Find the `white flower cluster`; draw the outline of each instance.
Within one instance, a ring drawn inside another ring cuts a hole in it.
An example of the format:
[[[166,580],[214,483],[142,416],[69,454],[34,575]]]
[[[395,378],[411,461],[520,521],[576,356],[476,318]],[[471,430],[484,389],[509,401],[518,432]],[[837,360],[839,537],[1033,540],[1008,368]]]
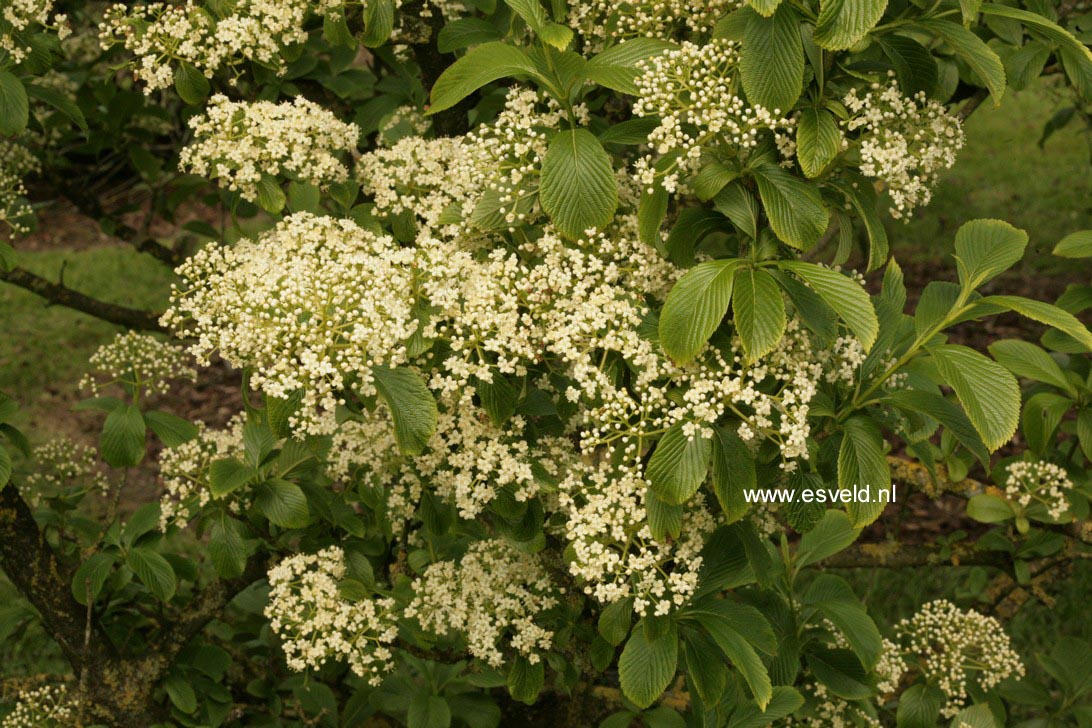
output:
[[[564,114],[556,102],[538,90],[514,86],[509,92],[503,109],[496,119],[459,139],[407,137],[400,140],[390,149],[379,149],[362,156],[357,166],[357,176],[365,193],[373,197],[379,213],[393,216],[409,209],[438,235],[445,227],[441,222],[446,211],[459,211],[458,219],[473,219],[475,227],[497,228],[533,221],[540,163],[548,145],[549,131],[558,128]],[[450,235],[466,235],[467,226],[451,225],[446,228]],[[579,105],[573,109],[578,121],[587,121],[587,109]]]
[[[716,40],[704,46],[684,41],[679,48],[638,62],[640,73],[635,82],[639,93],[632,109],[635,116],[659,116],[660,124],[649,134],[649,143],[660,156],[676,151],[681,155],[675,168],[664,175],[660,183],[670,193],[677,188],[680,174],[697,170],[703,147],[714,143],[737,149],[747,149],[756,146],[758,131],[792,126],[792,120],[780,117],[782,110],[749,105],[737,93],[740,52],[736,42]],[[637,164],[636,174],[644,187],[652,187],[657,177],[651,157],[642,157]]]
[[[554,634],[536,623],[536,616],[558,604],[557,592],[538,558],[518,551],[510,544],[501,540],[476,541],[458,561],[444,561],[431,564],[413,584],[414,597],[403,614],[408,618],[416,618],[425,630],[441,636],[455,633],[465,637],[470,654],[497,668],[505,663],[502,641],[507,636],[507,645],[533,664],[540,661],[540,651],[549,650]]]
[[[880,696],[892,695],[898,691],[903,676],[907,669],[905,661],[902,656],[901,649],[896,643],[884,637],[881,652],[875,668],[877,679],[877,691]]]
[[[874,82],[862,96],[853,88],[842,100],[852,116],[844,123],[849,131],[859,131],[860,169],[863,174],[883,181],[891,198],[891,216],[897,219],[908,217],[915,207],[928,204],[941,171],[953,166],[958,151],[964,146],[965,137],[959,119],[948,113],[943,105],[920,92],[912,97],[904,97],[896,81],[891,80],[887,87]]]
[[[1012,463],[1006,468],[1007,478],[1004,491],[1007,498],[1025,508],[1034,502],[1041,503],[1053,521],[1060,521],[1069,509],[1069,503],[1066,495],[1074,486],[1065,470],[1055,464],[1044,461],[1018,461]]]
[[[107,494],[111,484],[100,464],[95,449],[75,442],[67,438],[57,438],[36,447],[32,453],[35,464],[35,470],[22,481],[22,488],[33,504],[44,498],[50,497],[64,490],[75,488]]]
[[[650,485],[640,472],[638,463],[629,463],[616,467],[605,461],[595,465],[579,464],[560,482],[559,505],[566,518],[564,534],[572,550],[571,572],[585,584],[584,591],[605,604],[633,596],[636,613],[664,615],[687,603],[696,589],[698,576],[703,560],[700,554],[706,538],[717,525],[699,495],[691,500],[684,511],[681,532],[677,539],[656,540],[652,535],[646,508],[646,494]]]
[[[264,176],[281,176],[318,185],[344,181],[349,172],[338,156],[356,150],[361,131],[356,125],[341,122],[331,113],[300,96],[289,102],[235,102],[222,95],[212,96],[205,113],[191,118],[189,123],[194,133],[194,141],[180,152],[180,168],[185,171],[215,179],[221,187],[238,192],[247,200],[254,201],[258,199],[258,185]]]
[[[14,63],[20,64],[33,52],[27,36],[37,27],[56,29],[59,38],[63,40],[71,31],[67,24],[67,16],[59,14],[50,19],[55,0],[5,0],[4,6],[0,10],[0,51],[5,52]]]
[[[351,601],[341,594],[339,584],[346,574],[345,554],[340,548],[331,547],[314,554],[299,554],[284,559],[267,573],[270,585],[269,603],[264,612],[274,633],[280,637],[289,668],[296,671],[319,668],[329,659],[345,660],[354,673],[376,686],[382,682],[382,676],[393,668],[393,656],[389,646],[397,637],[396,617],[392,613],[395,600],[387,598]]]
[[[160,530],[166,531],[170,525],[177,524],[184,527],[197,511],[212,500],[212,494],[208,486],[208,469],[213,460],[225,458],[241,458],[244,453],[243,430],[246,420],[245,413],[238,413],[223,430],[211,430],[202,422],[197,422],[198,435],[189,441],[163,450],[159,456],[159,468],[163,489],[161,500]],[[227,507],[236,512],[241,511],[240,500],[246,498],[246,491],[235,491]]]
[[[569,6],[568,21],[572,28],[583,35],[586,48],[593,51],[602,50],[604,46],[615,41],[622,42],[629,38],[642,37],[672,39],[682,30],[702,35],[711,32],[717,20],[743,5],[742,0],[713,0],[706,2],[699,0],[638,0],[621,5],[610,0],[586,0]]]
[[[973,678],[983,690],[989,690],[1011,676],[1023,677],[1024,667],[1018,655],[1013,651],[1009,638],[998,621],[972,610],[963,611],[947,600],[936,600],[925,605],[911,618],[902,620],[896,627],[896,632],[910,653],[915,655],[926,678],[948,697],[941,714],[951,718],[963,708],[968,698],[968,684]]]
[[[24,181],[25,177],[40,170],[40,163],[37,158],[26,146],[4,138],[0,138],[0,221],[10,232],[12,236],[24,235],[30,231],[25,219],[34,212],[26,199],[27,190]]]
[[[100,27],[100,40],[105,49],[119,43],[135,56],[133,72],[137,80],[145,84],[145,93],[170,87],[174,81],[176,66],[186,64],[210,78],[221,69],[228,69],[237,77],[241,73],[240,66],[247,61],[284,71],[285,65],[280,53],[287,47],[306,41],[305,21],[311,12],[322,14],[332,5],[339,6],[343,3],[313,2],[306,0],[235,0],[227,5],[228,11],[220,15],[196,0],[187,0],[181,4],[158,2],[130,6],[119,3],[109,8]]]
[[[802,715],[794,715],[772,724],[778,728],[882,728],[882,722],[864,710],[861,701],[850,701],[833,694],[822,683],[808,680],[801,690],[807,697],[807,713]]]
[[[17,703],[13,711],[6,716],[0,724],[0,728],[68,728],[77,724],[78,716],[76,710],[78,706],[76,699],[69,696],[68,686],[62,684],[56,684],[23,691],[19,694]]]
[[[181,347],[135,331],[128,331],[116,335],[113,341],[99,347],[89,360],[92,371],[81,379],[80,388],[89,392],[91,396],[98,396],[102,388],[113,384],[120,385],[138,397],[144,394],[164,394],[169,391],[172,382],[181,379],[195,382],[197,375],[192,360]]]
[[[331,433],[335,427],[334,409],[343,402],[340,392],[351,384],[364,396],[374,395],[373,367],[406,363],[406,342],[419,326],[413,311],[413,250],[399,248],[389,236],[378,236],[349,221],[300,213],[284,219],[257,241],[244,240],[231,247],[212,244],[190,257],[177,271],[185,283],[172,289],[172,306],[161,320],[181,337],[196,339],[189,349],[204,364],[215,350],[235,367],[254,366],[253,385],[269,396],[286,398],[297,390],[304,389],[303,407],[295,427],[312,433]]]

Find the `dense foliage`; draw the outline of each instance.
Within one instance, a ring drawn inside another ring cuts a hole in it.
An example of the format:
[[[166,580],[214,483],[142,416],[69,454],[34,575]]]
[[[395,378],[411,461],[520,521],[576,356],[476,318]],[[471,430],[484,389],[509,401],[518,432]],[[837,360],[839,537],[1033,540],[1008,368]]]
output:
[[[954,237],[952,277],[909,292],[882,219],[911,217],[964,146],[963,119],[1043,74],[1058,76],[1081,108],[1092,98],[1092,20],[1080,3],[874,0],[561,1],[515,0],[205,0],[127,5],[11,0],[0,11],[0,252],[0,279],[126,328],[90,360],[81,407],[103,416],[98,452],[61,440],[34,449],[11,423],[19,393],[0,399],[0,564],[70,664],[71,678],[27,687],[2,725],[363,725],[377,715],[416,728],[515,724],[631,726],[1092,726],[1092,648],[1073,641],[1038,659],[1056,683],[1020,682],[1030,656],[1017,654],[997,618],[938,599],[883,634],[850,584],[827,567],[984,563],[1027,585],[1091,550],[1092,334],[1076,316],[1092,305],[1092,286],[1073,287],[1056,304],[1007,294],[996,279],[1024,257],[1028,234],[1000,220],[968,220]],[[14,253],[42,195],[61,197],[178,273],[166,312],[143,312],[96,300],[17,267]],[[894,480],[936,494],[957,492],[982,528],[968,541],[925,547],[854,544],[882,514]],[[172,392],[224,363],[242,373],[242,410],[225,425],[184,420]],[[986,353],[948,340],[952,327],[1013,311],[1048,327],[1041,341],[997,340]],[[124,490],[130,470],[154,458],[160,496],[136,504]],[[1092,231],[1059,241],[1056,256],[1092,258]],[[155,222],[184,219],[183,234],[168,245],[150,233]],[[139,190],[115,205],[106,189]]]

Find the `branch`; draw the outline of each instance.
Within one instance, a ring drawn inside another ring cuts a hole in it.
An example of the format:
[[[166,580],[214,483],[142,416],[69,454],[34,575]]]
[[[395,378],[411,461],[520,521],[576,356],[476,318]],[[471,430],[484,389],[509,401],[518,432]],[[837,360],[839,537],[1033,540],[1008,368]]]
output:
[[[989,90],[985,88],[979,88],[970,96],[957,113],[957,116],[961,122],[965,122],[981,105],[989,95]]]
[[[69,288],[62,283],[55,283],[22,268],[17,267],[7,272],[0,271],[0,280],[25,289],[45,299],[50,303],[60,305],[130,329],[153,331],[166,331],[159,323],[159,314],[131,308],[99,300]]]
[[[75,601],[70,588],[73,571],[59,559],[42,534],[28,505],[13,482],[0,489],[0,567],[18,590],[38,611],[46,630],[58,644],[66,658],[78,672],[88,669],[93,662],[107,659],[113,655],[111,643],[97,622],[92,622],[91,628],[95,637],[89,649],[85,649],[87,622],[86,608]]]

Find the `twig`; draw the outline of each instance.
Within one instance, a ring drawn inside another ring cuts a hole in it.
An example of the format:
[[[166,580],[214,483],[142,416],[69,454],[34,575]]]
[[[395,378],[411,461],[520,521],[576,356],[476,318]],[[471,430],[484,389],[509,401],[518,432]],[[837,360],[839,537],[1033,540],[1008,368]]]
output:
[[[61,283],[55,283],[22,268],[17,267],[7,272],[0,271],[0,280],[25,289],[45,299],[52,304],[60,305],[127,328],[151,331],[166,331],[159,323],[159,314],[131,308],[103,301],[74,290]]]

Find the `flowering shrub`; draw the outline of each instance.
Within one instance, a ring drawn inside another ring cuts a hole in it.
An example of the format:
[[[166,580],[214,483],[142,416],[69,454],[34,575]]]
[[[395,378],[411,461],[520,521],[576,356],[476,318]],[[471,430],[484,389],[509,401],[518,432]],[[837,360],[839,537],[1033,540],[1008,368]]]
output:
[[[1000,220],[966,221],[952,240],[956,278],[909,292],[883,217],[905,219],[924,205],[965,142],[961,123],[982,102],[1001,98],[1009,79],[1057,72],[1079,94],[1092,98],[1092,58],[1070,4],[804,0],[587,3],[199,0],[121,5],[14,2],[0,17],[0,279],[129,328],[91,358],[81,408],[103,414],[98,457],[68,442],[33,449],[13,425],[14,399],[0,399],[0,564],[72,665],[72,681],[26,691],[3,725],[360,725],[380,714],[415,728],[514,724],[520,702],[559,725],[735,726],[800,725],[995,726],[1039,706],[1019,682],[1027,667],[995,617],[939,599],[885,631],[846,579],[824,568],[984,564],[1029,585],[1060,563],[1088,556],[1092,449],[1092,334],[1076,315],[1092,305],[1087,285],[1052,303],[994,292],[1025,253],[1029,235]],[[165,312],[144,312],[96,300],[18,268],[12,246],[32,225],[34,184],[57,191],[119,238],[169,264],[176,274]],[[886,492],[911,467],[929,495],[956,489],[980,529],[965,550],[857,543],[884,515]],[[189,421],[174,392],[222,364],[241,372],[240,410],[224,424]],[[960,325],[1011,311],[1048,327],[1041,343],[997,340],[987,354],[953,341]],[[142,230],[84,190],[76,173],[137,180],[151,193]],[[1092,686],[1066,651],[1048,660],[1065,700],[1051,718],[1064,721]],[[223,226],[191,221],[173,245],[149,235],[152,220],[174,221],[185,204],[219,210]],[[855,501],[752,503],[754,489],[855,491]],[[150,460],[158,491],[135,509],[121,507],[128,475]],[[1092,256],[1087,230],[1060,241],[1058,256]]]

